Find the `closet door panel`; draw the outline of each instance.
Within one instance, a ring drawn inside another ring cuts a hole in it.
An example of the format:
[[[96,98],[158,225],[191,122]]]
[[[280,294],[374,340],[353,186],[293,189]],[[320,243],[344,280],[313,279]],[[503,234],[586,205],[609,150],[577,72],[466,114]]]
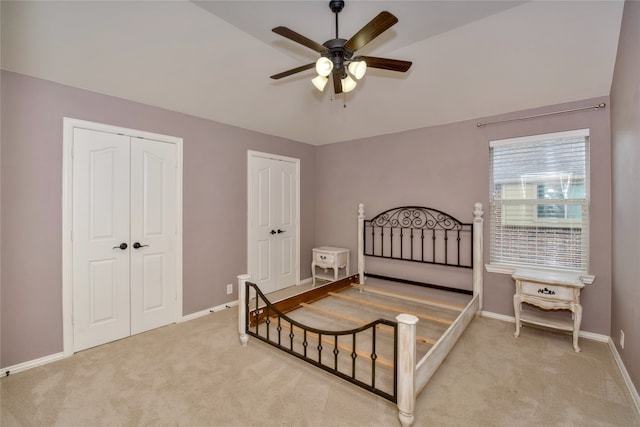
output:
[[[135,140],[131,147],[131,298],[132,309],[131,333],[134,334],[175,322],[177,310],[175,248],[177,227],[176,220],[176,160],[175,145],[149,140]]]
[[[73,184],[73,262],[74,352],[128,336],[130,320],[129,291],[129,137],[110,133],[79,129],[74,129]]]

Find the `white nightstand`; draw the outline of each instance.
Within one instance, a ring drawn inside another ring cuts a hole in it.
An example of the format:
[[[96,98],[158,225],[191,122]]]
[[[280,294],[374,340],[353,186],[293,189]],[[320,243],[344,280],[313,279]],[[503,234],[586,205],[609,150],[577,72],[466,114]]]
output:
[[[516,330],[514,335],[518,338],[522,322],[572,332],[574,350],[579,353],[578,339],[582,316],[582,307],[580,303],[580,294],[584,285],[577,274],[569,274],[538,271],[524,271],[518,270],[512,276],[515,281],[516,289],[514,296],[514,305]],[[548,310],[571,310],[573,320],[552,318],[530,311],[522,311],[521,307],[523,302]]]
[[[336,281],[338,278],[340,268],[345,268],[345,277],[349,276],[349,263],[350,249],[326,246],[313,249],[311,269],[312,267],[313,286],[315,286],[316,280],[318,278]],[[326,274],[327,269],[333,269],[333,277],[325,274],[317,274],[316,267],[322,268]]]

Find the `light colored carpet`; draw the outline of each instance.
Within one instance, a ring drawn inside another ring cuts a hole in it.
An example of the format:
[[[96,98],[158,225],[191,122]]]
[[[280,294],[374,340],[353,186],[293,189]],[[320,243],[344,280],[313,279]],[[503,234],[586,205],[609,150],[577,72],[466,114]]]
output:
[[[376,426],[398,426],[397,411],[394,405],[254,339],[242,348],[237,337],[237,315],[235,309],[229,309],[190,321],[162,328],[82,352],[60,361],[5,377],[0,380],[1,394],[0,423],[3,427],[24,426]],[[418,399],[415,426],[640,426],[640,419],[606,344],[582,339],[582,353],[573,353],[569,336],[527,327],[518,339],[513,338],[513,324],[486,318],[476,318]]]

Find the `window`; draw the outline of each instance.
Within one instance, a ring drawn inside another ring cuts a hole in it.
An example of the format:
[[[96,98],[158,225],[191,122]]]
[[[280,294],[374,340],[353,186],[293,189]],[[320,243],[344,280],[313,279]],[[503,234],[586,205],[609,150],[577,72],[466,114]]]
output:
[[[543,267],[582,272],[588,272],[589,245],[589,129],[494,141],[490,143],[491,174],[490,191],[490,264],[500,266],[520,266]]]

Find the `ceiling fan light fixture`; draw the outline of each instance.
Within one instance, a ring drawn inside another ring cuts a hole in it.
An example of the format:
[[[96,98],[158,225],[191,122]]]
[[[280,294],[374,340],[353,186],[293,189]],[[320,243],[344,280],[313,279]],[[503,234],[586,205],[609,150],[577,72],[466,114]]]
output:
[[[315,66],[317,73],[321,76],[326,77],[330,74],[333,69],[333,63],[329,58],[325,57],[320,57],[316,62],[316,66]]]
[[[349,72],[358,80],[362,79],[364,76],[366,72],[367,66],[365,60],[360,60],[362,61],[354,61],[349,64],[348,67]]]
[[[329,79],[325,76],[319,75],[314,78],[311,81],[315,88],[322,92],[327,84],[328,80]]]
[[[341,80],[342,84],[342,91],[346,93],[351,91],[357,86],[357,82],[348,75]]]
[[[401,72],[407,72],[413,63],[407,61],[367,56],[353,56],[356,52],[386,31],[398,22],[398,18],[387,11],[382,11],[347,40],[340,38],[338,28],[338,16],[344,6],[344,0],[333,0],[329,2],[330,10],[335,14],[335,38],[328,40],[322,44],[308,38],[284,26],[273,27],[273,32],[310,49],[320,54],[320,58],[313,62],[270,76],[273,79],[278,79],[311,69],[315,68],[318,74],[312,81],[318,90],[323,90],[327,83],[327,79],[332,79],[335,94],[352,91],[357,85],[356,81],[363,78],[368,68],[373,68]]]

